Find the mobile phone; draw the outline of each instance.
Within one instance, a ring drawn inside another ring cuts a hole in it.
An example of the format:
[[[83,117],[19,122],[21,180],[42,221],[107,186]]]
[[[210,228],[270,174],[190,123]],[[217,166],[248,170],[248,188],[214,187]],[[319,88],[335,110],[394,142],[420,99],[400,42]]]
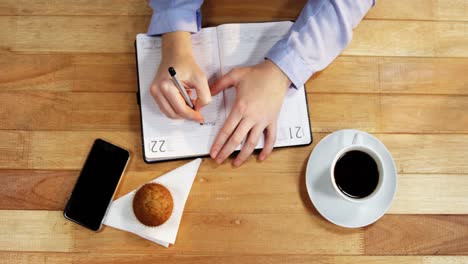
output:
[[[103,221],[121,178],[130,158],[130,154],[127,150],[101,139],[96,139],[90,151],[73,190],[64,210],[64,217],[67,219],[94,231],[98,231],[101,227]]]

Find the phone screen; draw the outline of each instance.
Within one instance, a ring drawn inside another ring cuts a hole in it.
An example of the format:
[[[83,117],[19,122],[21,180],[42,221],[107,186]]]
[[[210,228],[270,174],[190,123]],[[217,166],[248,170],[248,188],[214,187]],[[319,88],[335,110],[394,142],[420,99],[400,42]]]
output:
[[[129,152],[121,148],[101,139],[96,139],[88,156],[67,204],[64,211],[64,216],[69,219],[83,226],[95,231],[99,230],[108,207],[111,201],[127,163],[129,159]]]

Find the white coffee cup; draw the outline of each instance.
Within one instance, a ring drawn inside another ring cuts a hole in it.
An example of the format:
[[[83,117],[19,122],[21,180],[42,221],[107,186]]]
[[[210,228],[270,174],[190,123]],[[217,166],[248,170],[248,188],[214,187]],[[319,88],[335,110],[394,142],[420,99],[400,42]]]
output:
[[[367,146],[363,143],[362,135],[358,132],[356,132],[353,138],[352,142],[345,143],[342,149],[336,154],[330,167],[330,177],[332,185],[337,194],[344,199],[351,202],[355,202],[355,203],[368,201],[377,195],[381,191],[382,187],[382,183],[385,176],[384,173],[382,159],[378,153],[371,148]],[[367,196],[360,198],[354,198],[347,195],[337,186],[334,173],[336,164],[340,158],[350,151],[360,151],[365,153],[369,155],[375,162],[377,166],[378,172],[379,177],[377,185],[373,192]]]

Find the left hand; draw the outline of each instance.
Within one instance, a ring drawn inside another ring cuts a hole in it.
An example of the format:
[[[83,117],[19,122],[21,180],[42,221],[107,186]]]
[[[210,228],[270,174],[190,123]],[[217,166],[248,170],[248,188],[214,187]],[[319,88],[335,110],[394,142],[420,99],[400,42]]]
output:
[[[272,61],[267,60],[254,66],[235,68],[219,79],[212,85],[211,90],[212,95],[215,95],[227,88],[232,87],[236,88],[236,98],[230,114],[226,120],[224,125],[218,134],[214,142],[210,152],[211,157],[220,165],[240,144],[245,138],[246,140],[240,152],[233,162],[234,167],[240,166],[252,153],[259,141],[261,136],[265,133],[265,143],[263,149],[259,155],[258,159],[263,160],[272,152],[273,146],[276,140],[277,126],[277,119],[287,90],[292,82],[288,78]]]

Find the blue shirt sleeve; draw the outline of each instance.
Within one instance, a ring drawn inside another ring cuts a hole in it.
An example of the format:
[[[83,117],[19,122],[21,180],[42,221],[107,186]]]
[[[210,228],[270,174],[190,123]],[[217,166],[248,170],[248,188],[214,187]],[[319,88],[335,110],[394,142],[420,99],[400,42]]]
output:
[[[327,66],[339,55],[352,39],[352,31],[359,23],[367,12],[376,2],[372,0],[323,0],[317,1],[309,0],[303,9],[300,15],[288,33],[286,37],[275,44],[268,53],[266,57],[278,66],[289,78],[295,87],[301,87],[314,73],[323,69]]]
[[[200,8],[204,0],[150,0],[150,6],[153,10],[153,14],[151,20],[147,34],[150,35],[160,35],[164,33],[178,31],[186,31],[194,33],[200,30],[201,26],[201,13]]]

